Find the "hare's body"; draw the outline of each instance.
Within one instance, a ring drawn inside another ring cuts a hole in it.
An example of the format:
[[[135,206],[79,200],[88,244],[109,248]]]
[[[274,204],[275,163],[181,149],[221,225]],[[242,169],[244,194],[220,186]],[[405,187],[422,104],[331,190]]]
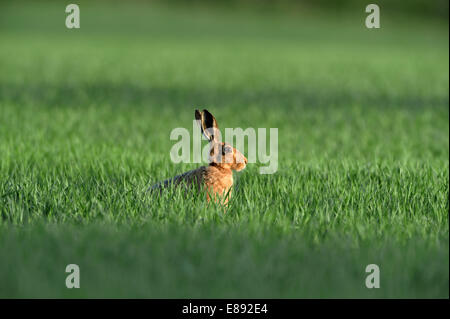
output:
[[[200,168],[186,172],[182,174],[176,176],[170,179],[165,180],[156,184],[151,187],[152,190],[162,190],[169,187],[176,187],[182,184],[191,187],[199,188],[202,184],[204,179],[204,175],[205,167],[200,167]]]
[[[212,164],[208,166],[203,166],[197,169],[192,170],[163,181],[154,185],[151,189],[161,191],[169,187],[176,187],[181,186],[206,191],[208,201],[211,195],[217,195],[221,197],[231,193],[231,188],[233,185],[233,174],[231,169],[223,168]],[[226,203],[228,200],[228,196],[224,201]]]
[[[156,184],[150,188],[152,191],[157,190],[161,191],[168,187],[177,187],[181,185],[190,188],[194,188],[206,192],[207,200],[211,200],[211,196],[216,201],[222,201],[226,204],[231,194],[233,183],[233,170],[239,171],[246,168],[247,160],[243,154],[231,146],[220,141],[220,135],[216,119],[206,110],[201,111],[195,110],[195,117],[199,124],[203,134],[209,140],[211,145],[210,158],[210,164],[187,172]]]

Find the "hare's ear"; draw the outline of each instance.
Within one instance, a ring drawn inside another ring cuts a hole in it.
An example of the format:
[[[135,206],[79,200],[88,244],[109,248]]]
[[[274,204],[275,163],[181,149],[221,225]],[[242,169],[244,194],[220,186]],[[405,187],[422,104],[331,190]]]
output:
[[[197,122],[202,130],[202,134],[203,133],[202,122],[202,116],[200,111],[196,109],[195,112],[195,118]]]
[[[198,122],[199,120],[199,124],[202,132],[205,137],[210,141],[218,141],[219,137],[218,139],[217,133],[218,134],[220,135],[218,125],[216,120],[212,114],[208,111],[205,109],[201,112],[195,109],[195,117]]]

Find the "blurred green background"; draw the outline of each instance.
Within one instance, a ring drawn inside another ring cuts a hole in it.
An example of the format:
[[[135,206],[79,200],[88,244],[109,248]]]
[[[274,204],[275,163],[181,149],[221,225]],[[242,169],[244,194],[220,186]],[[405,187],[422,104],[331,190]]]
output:
[[[80,1],[81,29],[65,28],[65,7],[70,1],[0,1],[0,297],[70,297],[293,298],[448,298],[449,120],[448,95],[448,1],[380,1],[381,29],[366,29],[364,1],[246,1],[95,1]],[[259,162],[235,175],[236,189],[226,215],[221,207],[206,204],[202,198],[187,198],[175,190],[155,199],[143,191],[153,183],[194,168],[197,164],[175,164],[170,161],[170,131],[177,126],[191,130],[194,108],[208,108],[223,127],[279,128],[279,171],[272,175],[258,175]],[[71,262],[81,265],[81,289],[65,288],[65,266]],[[377,263],[381,270],[381,289],[365,288],[365,265]]]

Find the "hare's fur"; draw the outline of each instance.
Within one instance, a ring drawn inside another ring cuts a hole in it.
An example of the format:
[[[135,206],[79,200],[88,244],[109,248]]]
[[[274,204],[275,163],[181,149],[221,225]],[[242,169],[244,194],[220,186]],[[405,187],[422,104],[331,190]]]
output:
[[[203,134],[207,137],[211,144],[210,163],[208,166],[203,166],[197,169],[186,172],[171,179],[163,181],[152,186],[150,190],[153,191],[157,190],[161,191],[170,186],[178,187],[182,184],[189,188],[196,188],[201,191],[205,191],[208,200],[222,201],[226,204],[231,194],[233,183],[233,170],[240,171],[246,167],[247,161],[244,155],[234,148],[229,145],[218,140],[217,135],[214,130],[218,130],[217,120],[206,110],[200,111],[196,110],[195,115],[201,128]]]

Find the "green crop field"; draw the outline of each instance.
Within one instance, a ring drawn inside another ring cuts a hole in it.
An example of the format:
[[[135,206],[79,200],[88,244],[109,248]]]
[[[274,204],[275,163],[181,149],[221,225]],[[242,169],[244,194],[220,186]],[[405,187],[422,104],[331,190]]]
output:
[[[364,6],[339,15],[311,10],[298,13],[232,11],[222,7],[213,8],[152,5],[141,3],[81,2],[81,29],[65,29],[65,3],[0,2],[0,298],[82,297],[195,298],[449,298],[449,52],[448,21],[412,18],[383,13],[381,30],[367,30],[364,25]],[[278,172],[267,175],[258,174],[262,163],[252,163],[235,175],[235,190],[226,214],[221,206],[209,204],[200,196],[191,199],[175,189],[157,197],[144,193],[149,185],[199,166],[170,161],[170,131],[179,126],[191,131],[195,108],[207,108],[215,115],[221,127],[278,128]],[[81,289],[67,289],[65,285],[67,263],[80,265]],[[380,266],[380,289],[368,289],[365,285],[367,264]]]

